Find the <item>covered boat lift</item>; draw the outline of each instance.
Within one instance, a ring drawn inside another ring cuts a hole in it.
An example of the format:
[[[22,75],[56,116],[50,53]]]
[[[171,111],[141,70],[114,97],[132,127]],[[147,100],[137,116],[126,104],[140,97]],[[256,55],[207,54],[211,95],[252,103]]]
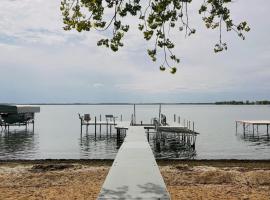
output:
[[[34,129],[34,114],[40,112],[40,107],[36,106],[24,105],[16,105],[4,104],[0,104],[0,125],[2,130],[3,128],[9,132],[9,127],[12,126],[25,126],[27,130],[27,126],[30,124],[33,124],[33,131]]]

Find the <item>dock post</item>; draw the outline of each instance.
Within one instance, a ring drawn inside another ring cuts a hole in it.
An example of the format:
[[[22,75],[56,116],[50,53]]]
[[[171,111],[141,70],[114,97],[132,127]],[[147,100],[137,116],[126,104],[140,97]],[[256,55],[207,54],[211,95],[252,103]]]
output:
[[[174,122],[176,122],[176,114],[174,114]]]
[[[101,137],[101,125],[102,117],[100,113],[100,131],[99,129],[100,133],[100,139]]]
[[[121,140],[120,139],[120,128],[117,128],[117,141]]]
[[[95,118],[95,140],[96,138],[96,124],[97,126],[96,121],[96,115]]]
[[[110,135],[111,137],[112,126],[110,123]]]
[[[245,136],[245,123],[243,123],[243,130]]]
[[[34,126],[35,128],[34,123],[35,123],[33,119],[32,126],[33,132],[34,134]]]
[[[235,125],[236,123],[236,135],[237,133],[237,128],[238,124],[236,120]]]
[[[159,104],[159,115],[158,124],[161,125],[161,104]]]
[[[133,124],[136,124],[136,105],[134,103],[134,111],[133,120]]]
[[[117,128],[117,135],[116,140],[117,148],[120,148],[120,135],[121,129],[119,128]]]
[[[253,136],[254,134],[254,124],[252,124],[253,132]]]
[[[269,134],[268,129],[269,131],[269,124],[267,124],[267,136]]]
[[[108,138],[108,119],[106,119],[106,135]]]
[[[194,131],[194,121],[193,123],[193,133]]]
[[[80,120],[81,124],[80,122],[81,127],[80,132],[82,136],[82,125],[83,127],[82,122],[82,118],[79,113],[78,113]]]

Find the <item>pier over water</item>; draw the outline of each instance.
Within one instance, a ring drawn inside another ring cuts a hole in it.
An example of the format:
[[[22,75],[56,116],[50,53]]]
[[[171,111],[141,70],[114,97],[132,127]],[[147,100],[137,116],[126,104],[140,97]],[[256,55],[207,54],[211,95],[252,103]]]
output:
[[[144,127],[142,126],[129,126],[127,123],[123,124],[119,123],[116,127],[118,130],[123,129],[127,129],[126,137],[119,151],[107,176],[100,193],[98,198],[99,200],[108,199],[166,199],[171,199],[165,185],[164,181],[160,173],[158,166],[156,162],[152,151],[147,139]]]

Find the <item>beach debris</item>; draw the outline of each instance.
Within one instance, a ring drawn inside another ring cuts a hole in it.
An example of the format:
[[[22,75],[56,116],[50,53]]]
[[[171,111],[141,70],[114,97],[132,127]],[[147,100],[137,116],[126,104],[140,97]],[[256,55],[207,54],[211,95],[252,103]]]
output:
[[[67,169],[74,168],[74,165],[72,164],[36,164],[38,165],[34,165],[29,171],[37,173],[51,171],[58,171]]]

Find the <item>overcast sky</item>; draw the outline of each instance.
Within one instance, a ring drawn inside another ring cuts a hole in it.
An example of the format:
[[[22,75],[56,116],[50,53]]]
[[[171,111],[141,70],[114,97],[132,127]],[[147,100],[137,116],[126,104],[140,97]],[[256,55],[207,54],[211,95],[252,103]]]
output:
[[[228,42],[229,51],[218,54],[213,54],[213,46],[218,40],[218,31],[208,31],[203,24],[197,9],[202,0],[194,0],[190,7],[190,25],[197,30],[196,34],[186,39],[183,33],[171,33],[177,44],[175,51],[181,59],[181,63],[176,74],[159,71],[160,60],[154,64],[149,58],[146,52],[147,44],[144,40],[142,34],[136,30],[137,24],[125,37],[125,47],[115,54],[108,49],[96,46],[96,41],[103,36],[96,32],[76,33],[75,31],[67,32],[63,31],[63,27],[61,15],[59,8],[60,0],[1,0],[0,7],[0,102],[12,102],[23,103],[46,102],[50,103],[65,102],[69,103],[74,102],[210,102],[224,100],[243,100],[270,99],[270,0],[236,0],[232,6],[232,16],[236,23],[247,19],[251,29],[244,42],[232,32],[228,33],[224,32],[224,40]]]

